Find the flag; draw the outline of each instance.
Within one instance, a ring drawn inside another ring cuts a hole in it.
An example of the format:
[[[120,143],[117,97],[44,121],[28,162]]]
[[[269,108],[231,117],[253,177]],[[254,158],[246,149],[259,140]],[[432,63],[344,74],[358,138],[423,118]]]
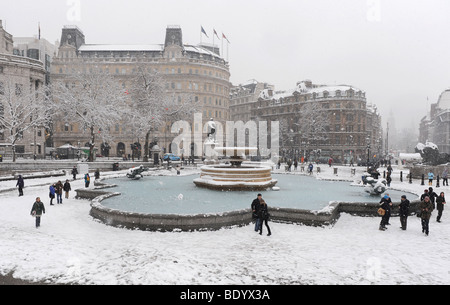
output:
[[[217,38],[220,39],[220,38],[217,33],[215,29],[213,29],[214,32],[214,36],[215,34]]]
[[[209,37],[203,27],[201,25],[201,32],[206,35],[207,38],[209,38]]]
[[[230,42],[226,36],[224,36],[226,35],[222,33],[223,38],[227,40],[228,43],[230,43]]]
[[[38,38],[40,41],[41,37],[41,34],[40,21],[38,24]]]

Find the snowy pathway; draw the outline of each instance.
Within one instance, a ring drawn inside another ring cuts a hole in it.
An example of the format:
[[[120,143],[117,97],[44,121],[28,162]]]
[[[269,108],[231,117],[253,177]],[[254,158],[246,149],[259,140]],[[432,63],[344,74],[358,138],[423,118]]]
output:
[[[71,199],[67,200],[61,205],[50,206],[47,196],[48,187],[25,188],[25,196],[20,198],[13,192],[0,194],[0,274],[14,273],[14,277],[32,281],[46,280],[55,283],[103,284],[321,284],[450,284],[450,212],[444,210],[443,223],[436,223],[434,214],[430,223],[430,236],[426,237],[421,233],[420,219],[410,216],[407,231],[399,230],[399,218],[393,217],[388,230],[384,232],[378,231],[379,218],[364,218],[343,214],[334,227],[319,228],[286,224],[270,223],[273,235],[269,237],[255,233],[251,226],[228,229],[212,232],[168,233],[133,231],[109,227],[92,219],[89,215],[89,202]],[[41,229],[34,228],[34,219],[28,214],[36,196],[41,196],[48,212],[43,216]],[[423,186],[398,183],[402,187],[420,192]],[[72,184],[72,189],[83,186],[79,180]],[[441,191],[450,191],[447,186]]]

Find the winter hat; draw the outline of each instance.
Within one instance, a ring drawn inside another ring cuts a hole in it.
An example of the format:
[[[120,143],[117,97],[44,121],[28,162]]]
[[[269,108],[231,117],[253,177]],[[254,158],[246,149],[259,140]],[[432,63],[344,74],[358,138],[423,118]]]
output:
[[[406,195],[402,195],[401,198],[406,199],[407,198]]]

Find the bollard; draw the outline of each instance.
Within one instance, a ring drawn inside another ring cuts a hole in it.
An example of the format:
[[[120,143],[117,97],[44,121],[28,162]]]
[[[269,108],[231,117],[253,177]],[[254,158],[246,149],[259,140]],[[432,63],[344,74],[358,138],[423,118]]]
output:
[[[439,188],[440,186],[440,180],[439,182],[440,178],[438,174],[437,178],[436,187]]]
[[[403,173],[404,172],[400,171],[400,182],[403,182]]]
[[[424,174],[422,174],[422,178],[421,185],[425,185],[424,180]]]
[[[334,175],[338,175],[338,168],[334,168]]]
[[[409,183],[412,184],[412,174],[410,171],[409,176]]]

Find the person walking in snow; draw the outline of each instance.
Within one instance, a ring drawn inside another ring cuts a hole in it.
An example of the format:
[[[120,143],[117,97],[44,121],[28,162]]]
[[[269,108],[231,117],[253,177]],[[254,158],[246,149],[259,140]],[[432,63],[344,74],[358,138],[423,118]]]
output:
[[[261,218],[260,220],[259,215],[261,204],[262,198],[262,194],[258,194],[256,199],[254,199],[251,205],[252,213],[252,218],[254,219],[255,223],[255,230],[257,233],[260,229],[261,224],[262,226]]]
[[[431,170],[428,174],[429,186],[432,186],[433,178],[434,180],[434,175],[432,171]]]
[[[389,188],[392,180],[391,175],[391,174],[389,171],[386,176],[387,187],[388,186]]]
[[[90,178],[89,173],[86,173],[84,177],[85,183],[85,187],[88,188],[90,184]]]
[[[429,187],[428,194],[428,195],[433,206],[434,209],[435,207],[435,201],[438,196],[435,192],[434,192],[432,187]]]
[[[399,213],[401,225],[401,229],[404,230],[408,229],[407,228],[407,219],[409,215],[410,202],[407,198],[406,195],[402,195],[401,197],[401,201],[399,207]]]
[[[34,217],[36,218],[35,224],[37,229],[38,228],[41,227],[40,226],[42,214],[45,214],[45,207],[43,203],[41,202],[40,197],[37,197],[35,202],[32,207],[30,214]]]
[[[52,184],[51,186],[50,184],[49,191],[50,205],[54,205],[53,203],[53,199],[55,198],[56,189],[55,191],[55,184]]]
[[[443,180],[442,182],[442,186],[448,186],[448,168],[446,167],[443,172],[442,175]]]
[[[73,181],[74,180],[76,180],[76,176],[78,173],[77,167],[75,165],[72,170]]]
[[[55,186],[55,191],[57,199],[57,204],[62,204],[62,199],[63,185],[61,181],[58,181]]]
[[[441,222],[440,219],[441,219],[444,208],[444,206],[446,203],[444,192],[441,192],[439,196],[436,199],[436,206],[438,211],[437,222]]]
[[[269,218],[270,215],[268,211],[268,207],[265,201],[261,199],[261,203],[259,211],[259,215],[258,215],[261,220],[259,234],[262,235],[263,227],[263,221],[265,225],[268,231],[268,232],[267,236],[271,236],[271,232],[270,228],[268,224]]]
[[[311,163],[309,163],[308,169],[309,175],[312,175],[313,171],[313,164]]]
[[[71,185],[68,179],[67,179],[63,186],[63,190],[65,191],[65,198],[68,199],[69,197],[69,193],[71,190]]]
[[[19,174],[18,179],[16,185],[17,188],[18,186],[19,196],[19,197],[23,196],[24,180],[22,176],[20,175]]]
[[[421,203],[420,202],[419,208],[421,215],[422,233],[425,233],[427,237],[429,234],[429,220],[430,220],[433,209],[433,205],[430,199],[427,195]]]
[[[386,225],[390,225],[389,222],[390,217],[391,213],[392,202],[390,196],[389,198],[389,194],[385,194],[385,196],[380,200],[381,208],[386,211],[385,212],[381,220],[379,229],[383,231],[387,229],[386,226]]]

